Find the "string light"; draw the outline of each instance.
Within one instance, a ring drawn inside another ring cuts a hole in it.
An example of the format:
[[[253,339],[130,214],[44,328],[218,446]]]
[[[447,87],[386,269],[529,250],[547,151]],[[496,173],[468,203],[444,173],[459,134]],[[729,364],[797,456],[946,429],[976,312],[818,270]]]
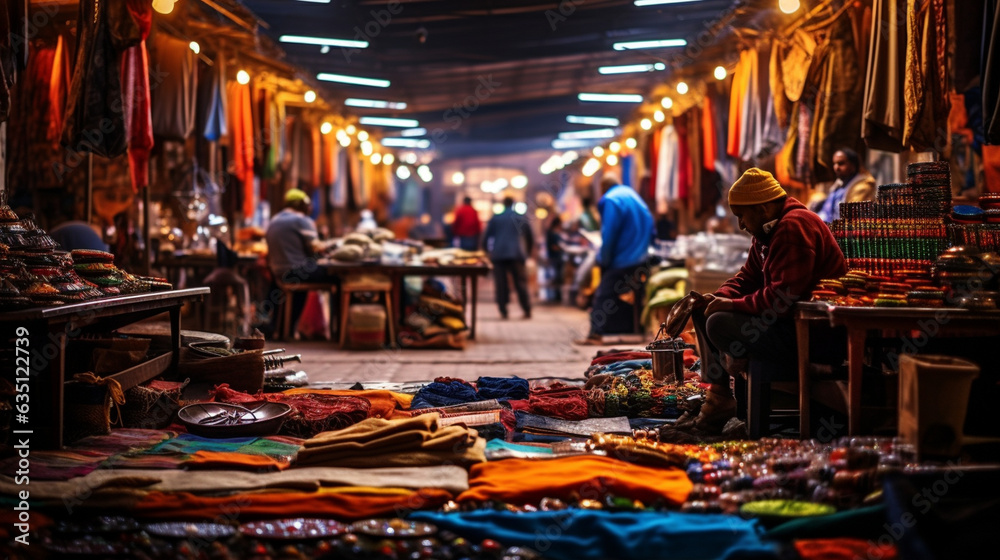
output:
[[[395,159],[394,155],[391,153],[386,153],[382,158],[382,163],[385,165],[391,165],[394,163]]]
[[[684,81],[680,82],[676,85],[676,90],[679,94],[683,95],[687,93],[688,91],[688,85]]]
[[[595,146],[592,151],[593,155],[598,158],[602,156],[604,153],[604,149],[600,146]]]
[[[643,118],[640,122],[640,127],[644,130],[649,130],[652,128],[652,124],[651,120],[647,118]]]
[[[725,79],[727,75],[727,71],[724,67],[720,65],[714,69],[714,76],[717,80],[721,80]]]
[[[357,137],[359,141],[364,141],[368,140],[369,136],[369,135],[366,131],[362,130],[361,130],[357,132]]]
[[[673,100],[669,97],[664,97],[661,101],[661,106],[666,109],[670,109],[673,105]]]
[[[617,142],[611,142],[609,146],[609,150],[614,154],[620,153],[621,145],[620,143],[616,141]]]
[[[797,11],[800,7],[800,0],[779,0],[778,4],[779,8],[783,13],[787,14],[791,14]]]
[[[312,103],[316,101],[317,96],[316,92],[312,90],[309,90],[305,92],[304,97],[304,101],[307,103]]]
[[[381,163],[382,159],[382,155],[380,153],[376,152],[371,155],[371,156],[370,160],[373,165],[377,165]]]
[[[196,54],[200,54],[201,49],[199,43],[195,41],[191,41],[189,44],[189,48]]]
[[[152,4],[152,8],[157,12],[163,14],[170,14],[174,7],[174,5],[177,0],[153,0]]]
[[[346,130],[347,134],[351,135],[355,134],[357,129],[356,129],[355,125],[351,124],[346,127]]]
[[[464,175],[461,171],[457,171],[452,174],[451,178],[453,185],[462,185],[466,179]]]
[[[614,166],[618,164],[618,158],[617,156],[613,154],[609,154],[606,159],[607,164],[611,166]]]
[[[661,110],[656,110],[653,116],[655,121],[658,122],[663,122],[665,119],[665,115],[663,111]]]
[[[631,137],[626,139],[625,144],[629,149],[635,149],[637,146],[637,140]],[[648,122],[648,119],[644,119],[647,120]]]
[[[331,133],[333,129],[333,125],[329,122],[323,122],[321,126],[321,132],[323,135],[327,135]]]
[[[396,170],[396,175],[400,180],[404,180],[408,179],[411,175],[409,168],[401,165]]]
[[[239,70],[237,74],[237,82],[242,85],[247,85],[250,81],[250,77],[249,73],[244,70]]]

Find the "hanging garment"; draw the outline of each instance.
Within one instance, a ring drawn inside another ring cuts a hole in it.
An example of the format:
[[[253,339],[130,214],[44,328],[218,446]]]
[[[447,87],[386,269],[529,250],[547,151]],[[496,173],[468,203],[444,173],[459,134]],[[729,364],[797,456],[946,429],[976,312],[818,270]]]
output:
[[[211,67],[203,66],[199,78],[198,97],[196,103],[198,110],[197,126],[204,138],[215,143],[228,134],[228,128],[227,117],[228,111],[225,78],[225,56],[218,56]]]
[[[716,144],[715,169],[721,176],[726,189],[736,180],[738,171],[735,161],[729,157],[727,153],[729,112],[729,106],[722,92],[716,92],[712,104],[715,110],[715,114],[713,120],[715,128]]]
[[[677,190],[676,199],[687,202],[691,186],[691,161],[688,137],[688,120],[686,112],[675,120],[675,130],[677,138]]]
[[[670,203],[679,199],[679,193],[678,177],[679,173],[679,138],[673,123],[663,127],[660,138],[655,189],[656,213],[666,213]]]
[[[17,80],[18,73],[26,69],[28,64],[29,45],[26,38],[30,36],[28,25],[28,0],[7,0],[0,8],[0,122],[6,121],[9,117],[12,105],[12,89]]]
[[[986,144],[1000,144],[1000,19],[997,15],[998,9],[998,0],[987,0],[985,6],[983,41],[982,69],[981,73],[982,82],[983,125]]]
[[[903,149],[904,105],[904,94],[901,86],[904,82],[906,51],[906,9],[905,0],[874,0],[870,47],[865,82],[862,136],[869,148],[899,153]]]
[[[758,53],[758,86],[759,106],[761,110],[761,129],[756,148],[755,159],[769,159],[780,147],[784,141],[784,131],[777,118],[775,104],[775,97],[770,88],[771,78],[770,72],[771,68],[770,62],[772,58],[770,45],[765,45]]]
[[[782,83],[782,89],[790,102],[797,102],[801,98],[806,87],[816,53],[817,45],[815,38],[808,32],[800,28],[795,31],[782,50],[783,55],[780,62]]]
[[[742,127],[745,120],[743,114],[748,85],[750,58],[751,51],[745,50],[740,52],[740,59],[733,73],[730,93],[727,144],[727,154],[732,157],[739,158],[743,147],[742,142],[744,133]]]
[[[662,128],[656,128],[650,136],[648,150],[650,165],[650,176],[649,189],[644,196],[647,200],[656,200],[656,192],[660,170],[659,159],[659,153],[662,136]]]
[[[128,48],[124,53],[122,67],[122,91],[125,126],[128,136],[128,150],[129,166],[133,192],[137,193],[139,189],[149,185],[149,157],[154,144],[152,128],[148,57],[146,43],[152,25],[152,9],[150,4],[141,0],[128,0],[127,5],[132,16],[139,26],[141,39],[138,44]]]
[[[183,40],[158,32],[152,39],[152,67],[155,71],[154,78],[151,82],[152,92],[152,117],[154,134],[160,138],[183,141],[190,137],[194,129],[196,118],[196,108],[198,87],[197,56],[191,49],[188,41]]]
[[[255,188],[253,163],[254,159],[254,145],[252,107],[250,96],[250,86],[231,81],[227,86],[228,105],[230,112],[228,120],[233,164],[233,174],[241,184],[243,193],[242,206],[243,218],[248,219],[254,215],[257,201]]]
[[[332,148],[331,159],[336,161],[329,199],[334,208],[344,208],[347,204],[348,163],[347,158],[347,151],[342,148],[337,142],[332,142]]]
[[[81,0],[78,22],[78,37],[74,71],[67,104],[68,108],[62,138],[62,145],[76,152],[88,152],[110,158],[122,155],[127,150],[127,137],[123,108],[121,74],[121,55],[123,50],[141,41],[140,30],[124,3],[102,2],[98,0]]]
[[[861,113],[863,106],[863,92],[862,69],[856,54],[851,20],[845,13],[832,22],[827,32],[827,42],[820,72],[822,88],[818,95],[814,125],[815,132],[812,153],[814,159],[815,179],[819,181],[835,179],[832,169],[833,153],[844,147],[856,150],[861,133]]]
[[[781,128],[787,128],[789,124],[791,111],[793,104],[786,95],[784,84],[782,59],[784,59],[785,45],[782,41],[774,40],[771,46],[769,65],[769,88],[773,98],[773,111],[778,123]]]
[[[760,141],[762,133],[762,118],[759,61],[759,51],[755,49],[745,51],[747,60],[745,73],[746,87],[745,93],[742,99],[740,133],[740,145],[739,158],[745,161],[749,161],[755,159],[760,150]]]
[[[702,156],[701,151],[702,147],[701,128],[701,107],[695,106],[687,111],[686,115],[687,131],[686,131],[689,183],[687,195],[688,205],[696,214],[700,207],[700,202],[702,171]]]
[[[61,34],[57,40],[49,83],[47,119],[48,127],[46,138],[52,142],[58,142],[64,125],[66,101],[69,87],[70,68],[68,52],[64,38]]]

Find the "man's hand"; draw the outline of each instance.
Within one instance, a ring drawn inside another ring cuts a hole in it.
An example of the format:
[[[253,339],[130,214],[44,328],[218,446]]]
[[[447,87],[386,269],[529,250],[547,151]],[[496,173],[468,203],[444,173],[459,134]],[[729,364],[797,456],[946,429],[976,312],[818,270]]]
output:
[[[704,313],[706,317],[717,312],[733,311],[734,307],[732,299],[715,296],[711,296],[711,299],[708,303]]]

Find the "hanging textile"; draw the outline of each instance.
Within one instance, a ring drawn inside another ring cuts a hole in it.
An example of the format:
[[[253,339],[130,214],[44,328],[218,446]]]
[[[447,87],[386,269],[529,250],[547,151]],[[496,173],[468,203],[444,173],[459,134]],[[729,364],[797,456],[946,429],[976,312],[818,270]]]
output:
[[[76,152],[88,152],[110,158],[124,154],[128,145],[123,109],[121,74],[121,55],[123,50],[141,40],[140,30],[124,2],[119,3],[96,0],[81,0],[79,4],[78,35],[74,72],[67,104],[68,108],[62,138],[62,145]]]
[[[752,62],[753,52],[749,50],[743,50],[740,54],[740,59],[734,71],[731,87],[729,109],[727,155],[736,158],[740,158],[744,147],[745,133],[743,129],[746,119],[744,114],[746,101],[747,91],[750,84],[749,75]]]
[[[679,173],[679,137],[673,124],[667,124],[662,130],[660,139],[655,190],[656,213],[666,213],[670,202],[676,201],[679,197],[678,177]]]
[[[793,104],[787,97],[785,92],[782,61],[784,57],[784,43],[779,40],[774,40],[771,46],[768,68],[769,80],[769,89],[773,98],[773,112],[780,127],[784,129],[788,127]]]
[[[233,166],[233,174],[242,185],[242,211],[244,219],[250,219],[254,214],[257,202],[254,175],[254,142],[252,108],[250,86],[240,84],[235,81],[230,81],[227,86],[228,107],[230,111],[228,120]]]
[[[702,165],[703,158],[701,153],[703,141],[701,135],[701,108],[695,106],[687,111],[687,142],[689,185],[688,196],[689,206],[697,216],[700,212],[701,206],[701,187],[703,170]]]
[[[904,103],[904,94],[901,86],[904,82],[904,74],[906,55],[906,27],[900,24],[905,23],[906,9],[905,0],[874,0],[868,63],[866,74],[862,128],[862,136],[869,148],[899,153],[903,149]]]
[[[982,41],[983,51],[981,62],[983,117],[983,127],[986,144],[1000,144],[1000,17],[997,17],[999,0],[987,0],[985,4],[984,25]]]
[[[687,202],[691,186],[691,161],[688,137],[688,113],[685,113],[675,120],[675,130],[677,137],[677,192],[676,199]]]
[[[312,154],[310,172],[309,177],[310,187],[314,189],[319,189],[322,183],[321,176],[322,152],[321,145],[321,133],[319,125],[315,123],[310,123],[307,129],[309,136],[309,143]]]
[[[331,141],[331,160],[336,161],[329,199],[334,208],[346,208],[347,202],[348,165],[347,156],[347,151],[341,147],[338,142]]]
[[[7,143],[6,139],[7,135],[7,121],[0,121],[0,193],[6,193],[6,184],[7,168],[6,163]]]
[[[367,200],[365,190],[363,183],[363,171],[360,160],[361,156],[360,152],[356,150],[353,143],[350,148],[348,158],[352,199],[355,205],[355,209],[367,208]]]
[[[280,142],[278,122],[278,115],[275,92],[265,87],[256,90],[255,100],[257,113],[256,118],[258,125],[255,129],[257,141],[256,146],[260,148],[256,153],[260,153],[260,175],[262,179],[270,179],[275,177],[278,167],[278,154]]]
[[[154,135],[166,139],[183,141],[190,137],[194,129],[196,118],[196,107],[198,87],[197,64],[197,55],[190,49],[190,42],[173,37],[163,33],[158,33],[153,36],[152,47],[152,68],[156,69],[156,80],[152,84],[152,116]]]
[[[745,68],[745,88],[742,98],[739,146],[740,148],[738,157],[745,161],[753,160],[759,152],[759,143],[762,132],[762,119],[759,62],[759,50],[745,50],[747,61]]]
[[[644,194],[644,199],[653,201],[656,201],[656,192],[658,177],[660,172],[659,159],[660,142],[662,137],[662,128],[656,128],[650,135],[650,139],[648,149],[650,174],[649,191]]]
[[[148,57],[146,45],[152,22],[152,9],[150,4],[142,0],[127,0],[127,6],[132,16],[139,26],[141,39],[137,45],[132,46],[125,50],[122,66],[122,91],[125,126],[128,136],[128,152],[130,175],[134,194],[149,184],[149,163],[150,153],[154,145],[152,128]],[[57,71],[54,64],[53,72]]]
[[[17,73],[27,68],[29,46],[26,39],[29,35],[28,30],[28,0],[7,0],[0,9],[0,122],[4,122],[9,118],[12,105],[12,89],[17,80]]]
[[[66,98],[68,94],[70,71],[70,63],[65,39],[61,34],[57,40],[49,82],[47,118],[48,126],[46,137],[50,142],[58,142],[62,131],[65,117]]]
[[[861,131],[861,122],[859,115],[863,108],[863,92],[862,69],[856,54],[851,21],[846,12],[831,23],[827,33],[827,42],[820,69],[822,86],[817,96],[812,152],[816,181],[834,180],[832,165],[833,154],[838,150],[845,147],[856,150]]]
[[[225,79],[225,55],[216,57],[212,67],[202,66],[199,78],[199,85],[196,106],[198,110],[197,126],[204,138],[215,143],[228,134],[227,114],[228,110]]]

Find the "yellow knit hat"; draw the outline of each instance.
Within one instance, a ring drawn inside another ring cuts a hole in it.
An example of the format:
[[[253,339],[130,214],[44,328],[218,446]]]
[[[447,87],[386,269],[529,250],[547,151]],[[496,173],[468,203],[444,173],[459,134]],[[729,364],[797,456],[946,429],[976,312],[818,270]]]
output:
[[[730,206],[746,206],[760,204],[788,195],[771,173],[755,167],[747,170],[731,187],[728,198]]]
[[[310,201],[309,196],[303,191],[299,189],[294,188],[289,190],[285,193],[284,199],[286,204],[295,203],[293,202]]]

